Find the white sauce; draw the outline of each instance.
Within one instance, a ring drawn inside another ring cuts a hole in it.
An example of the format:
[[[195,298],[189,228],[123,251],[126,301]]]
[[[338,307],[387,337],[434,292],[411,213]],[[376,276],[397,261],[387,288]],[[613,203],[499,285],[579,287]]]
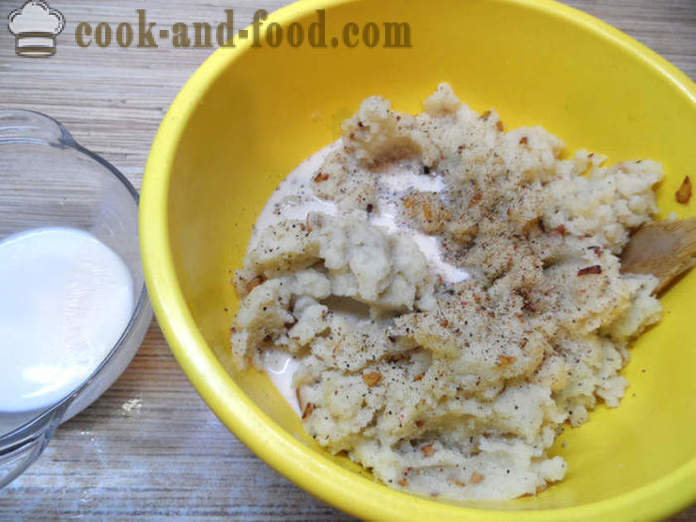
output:
[[[312,155],[292,171],[281,183],[271,196],[256,221],[249,244],[248,251],[254,247],[261,231],[284,220],[290,219],[305,220],[309,212],[319,212],[333,216],[337,215],[337,208],[334,202],[319,199],[314,195],[310,184],[312,176],[317,172],[330,152],[340,146],[340,140]]]
[[[405,220],[399,218],[399,207],[402,195],[412,189],[422,192],[433,192],[440,193],[444,188],[444,183],[440,177],[413,173],[414,168],[406,165],[394,165],[392,169],[382,173],[378,179],[378,198],[377,209],[370,214],[370,223],[384,228],[391,233],[401,233],[406,235],[415,242],[428,262],[433,272],[441,276],[444,281],[454,283],[467,279],[470,275],[466,271],[444,261],[437,236],[429,236],[410,227]]]
[[[0,244],[0,412],[24,412],[49,407],[69,394],[90,376],[117,342],[129,321],[134,305],[133,281],[128,269],[119,256],[88,232],[68,228],[41,228],[27,231],[7,237]]]
[[[398,210],[401,198],[411,189],[426,192],[442,192],[444,185],[441,177],[414,173],[415,166],[407,163],[390,165],[389,169],[379,172],[377,191],[378,201],[369,218],[371,224],[385,229],[390,233],[405,234],[415,242],[428,262],[434,274],[440,275],[444,281],[453,283],[468,279],[469,273],[447,262],[443,259],[438,237],[429,236],[410,227],[406,221],[400,218]],[[340,140],[312,155],[289,174],[272,195],[256,221],[248,249],[253,248],[258,239],[260,231],[281,221],[289,219],[305,220],[309,213],[324,213],[332,216],[341,215],[335,203],[317,198],[313,193],[310,183],[329,153],[343,145]],[[286,352],[273,352],[266,360],[265,370],[281,394],[296,412],[301,414],[292,383],[292,376],[300,363]]]
[[[277,389],[295,412],[301,417],[301,413],[296,394],[292,381],[294,374],[300,366],[300,362],[289,353],[278,350],[270,350],[264,353],[264,367],[265,371]]]

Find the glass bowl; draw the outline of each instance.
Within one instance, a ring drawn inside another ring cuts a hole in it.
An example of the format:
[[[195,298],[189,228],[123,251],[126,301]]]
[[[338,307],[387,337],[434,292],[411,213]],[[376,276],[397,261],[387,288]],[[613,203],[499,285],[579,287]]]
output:
[[[11,234],[38,227],[69,227],[90,232],[121,257],[131,273],[136,301],[131,317],[122,335],[90,377],[57,403],[47,408],[19,413],[0,412],[0,487],[6,485],[24,471],[43,451],[58,425],[74,416],[95,401],[123,372],[137,351],[152,319],[152,309],[147,296],[138,245],[138,193],[120,172],[106,161],[79,145],[60,123],[40,113],[22,110],[0,110],[0,241]]]

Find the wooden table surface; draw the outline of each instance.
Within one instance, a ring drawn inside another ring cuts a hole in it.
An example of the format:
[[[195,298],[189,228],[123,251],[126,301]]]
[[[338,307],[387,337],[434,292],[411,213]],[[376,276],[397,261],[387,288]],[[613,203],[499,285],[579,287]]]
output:
[[[23,475],[0,493],[0,520],[89,518],[228,517],[247,520],[336,520],[349,518],[291,484],[252,454],[218,420],[198,396],[174,360],[158,327],[153,323],[141,349],[126,372],[106,394],[84,412],[59,428],[43,456]],[[222,21],[224,9],[234,8],[237,29],[247,24],[258,7],[271,11],[288,2],[281,0],[258,2],[251,0],[155,0],[147,1],[50,0],[51,6],[62,11],[68,21],[64,33],[58,37],[58,53],[49,59],[27,59],[14,56],[14,40],[4,21],[11,8],[19,7],[24,0],[0,0],[0,106],[31,109],[45,113],[61,121],[80,143],[109,160],[139,188],[150,144],[160,121],[180,88],[211,50],[175,49],[167,43],[156,49],[77,47],[73,33],[78,22],[137,23],[136,9],[146,8],[148,20],[163,26],[179,21]],[[696,0],[571,0],[566,3],[584,10],[629,33],[674,63],[692,78],[696,78]],[[696,520],[696,506],[674,518],[680,520]]]

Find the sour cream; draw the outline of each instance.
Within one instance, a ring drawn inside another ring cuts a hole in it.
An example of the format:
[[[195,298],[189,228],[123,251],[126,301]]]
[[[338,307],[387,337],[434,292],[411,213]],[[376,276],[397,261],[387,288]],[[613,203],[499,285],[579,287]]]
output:
[[[91,234],[77,229],[55,227],[34,229],[10,236],[0,242],[0,412],[11,413],[24,412],[46,408],[66,397],[90,376],[114,346],[126,328],[134,307],[133,281],[129,270],[120,257]]]

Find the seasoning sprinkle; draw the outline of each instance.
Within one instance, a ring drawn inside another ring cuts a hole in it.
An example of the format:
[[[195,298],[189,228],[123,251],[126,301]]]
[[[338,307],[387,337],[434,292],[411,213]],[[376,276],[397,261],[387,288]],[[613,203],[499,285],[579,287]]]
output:
[[[578,270],[577,274],[578,276],[582,276],[594,274],[601,274],[602,272],[602,267],[599,265],[595,265],[587,267]]]

